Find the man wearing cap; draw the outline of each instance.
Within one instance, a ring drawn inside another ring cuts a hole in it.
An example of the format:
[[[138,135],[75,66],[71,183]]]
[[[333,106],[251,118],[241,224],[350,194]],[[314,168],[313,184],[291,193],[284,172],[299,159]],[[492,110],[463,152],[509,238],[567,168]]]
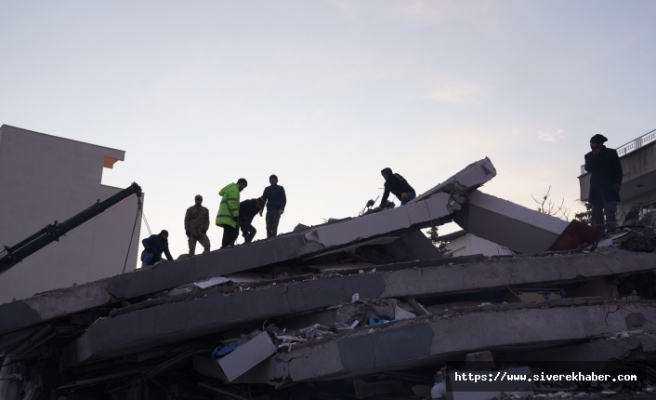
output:
[[[278,184],[278,179],[276,175],[271,175],[269,179],[270,185],[265,189],[262,197],[266,203],[267,212],[266,217],[267,238],[271,238],[277,236],[277,231],[281,215],[283,214],[286,203],[286,196],[284,188]],[[260,211],[260,215],[262,215],[262,211]]]
[[[599,134],[595,134],[590,140],[590,146],[592,151],[585,155],[585,170],[591,173],[590,182],[590,188],[588,200],[592,207],[592,215],[593,225],[597,228],[608,233],[614,233],[616,226],[616,216],[617,204],[620,200],[619,192],[621,187],[623,173],[621,163],[616,150],[607,148],[603,143],[607,141],[607,138]]]
[[[230,183],[220,190],[219,194],[222,198],[216,218],[215,224],[223,228],[222,248],[232,247],[239,234],[239,215],[240,193],[247,185],[246,179],[241,178],[235,183]]]
[[[153,265],[162,259],[160,255],[164,252],[169,262],[173,260],[173,259],[168,248],[168,231],[162,230],[160,234],[154,235],[142,240],[142,242],[144,249],[141,255],[142,266]]]
[[[252,199],[246,200],[240,203],[239,215],[240,221],[239,225],[246,244],[251,243],[258,230],[253,227],[252,222],[254,218],[264,207],[265,202],[263,198],[259,198],[257,199]]]
[[[185,231],[188,238],[189,250],[189,255],[194,256],[197,241],[203,246],[205,252],[210,252],[210,242],[206,233],[209,227],[209,213],[208,209],[202,206],[203,199],[201,195],[195,195],[195,205],[188,208],[186,212],[184,223],[185,227]]]

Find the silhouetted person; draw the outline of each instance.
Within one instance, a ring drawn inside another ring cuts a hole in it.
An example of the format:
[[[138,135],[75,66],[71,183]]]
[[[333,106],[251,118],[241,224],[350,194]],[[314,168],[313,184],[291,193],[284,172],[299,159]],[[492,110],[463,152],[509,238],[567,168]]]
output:
[[[189,255],[194,256],[197,241],[203,246],[205,252],[210,252],[210,242],[206,233],[209,227],[209,213],[208,209],[202,206],[203,199],[201,195],[195,195],[195,205],[188,208],[186,212],[184,224],[185,224],[185,231],[188,238],[189,250]]]
[[[172,261],[173,259],[168,248],[168,231],[162,230],[160,234],[154,235],[142,240],[144,248],[141,255],[141,260],[144,265],[153,265],[162,259],[160,255],[164,252],[168,261]]]
[[[616,216],[617,204],[620,200],[619,192],[621,188],[623,172],[620,160],[616,150],[607,148],[603,143],[607,141],[607,138],[599,134],[595,134],[590,140],[590,147],[593,150],[585,155],[585,170],[591,173],[590,182],[590,188],[588,200],[592,207],[592,215],[593,225],[597,228],[608,233],[614,233],[616,226]]]
[[[240,202],[240,208],[239,213],[240,223],[239,225],[246,244],[251,243],[257,232],[256,228],[252,224],[254,218],[264,207],[265,202],[263,198],[251,199]]]
[[[269,238],[277,236],[277,231],[281,215],[283,214],[286,204],[286,196],[284,188],[278,185],[278,179],[276,175],[271,175],[269,179],[270,185],[265,189],[262,197],[266,202],[267,213],[266,216],[266,220],[267,238]]]
[[[390,193],[394,194],[401,202],[403,206],[416,197],[416,193],[403,176],[397,173],[393,173],[390,168],[386,168],[380,171],[385,180],[384,186],[385,190],[378,210],[386,207],[387,201]]]

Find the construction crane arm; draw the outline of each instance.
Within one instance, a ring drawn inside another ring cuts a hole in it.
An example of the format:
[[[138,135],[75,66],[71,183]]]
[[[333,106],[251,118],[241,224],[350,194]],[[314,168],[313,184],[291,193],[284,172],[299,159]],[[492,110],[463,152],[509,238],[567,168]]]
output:
[[[0,275],[27,257],[35,253],[77,227],[95,217],[133,194],[140,198],[142,194],[141,188],[137,183],[133,183],[132,185],[101,202],[99,201],[83,211],[61,223],[56,222],[48,225],[36,233],[11,247],[6,247],[0,254]]]

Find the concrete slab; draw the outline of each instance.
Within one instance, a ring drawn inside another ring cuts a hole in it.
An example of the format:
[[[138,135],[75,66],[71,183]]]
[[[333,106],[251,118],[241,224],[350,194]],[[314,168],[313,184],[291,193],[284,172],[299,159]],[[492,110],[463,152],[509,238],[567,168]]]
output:
[[[507,284],[513,286],[522,285],[556,283],[561,284],[590,280],[601,277],[647,272],[656,267],[656,254],[632,253],[617,249],[608,249],[592,254],[560,255],[556,256],[508,258],[462,265],[438,265],[439,260],[398,264],[400,270],[343,276],[261,287],[254,290],[227,294],[209,289],[192,297],[171,298],[170,302],[96,322],[78,339],[68,347],[74,364],[123,355],[183,340],[231,329],[232,327],[283,316],[289,316],[350,302],[353,294],[358,292],[361,299],[406,297],[467,292],[486,289],[502,289]]]
[[[350,378],[385,371],[433,365],[477,349],[518,348],[549,344],[553,345],[570,343],[589,339],[605,334],[625,330],[625,311],[614,312],[616,307],[610,304],[576,305],[562,303],[541,308],[535,306],[506,308],[501,307],[460,315],[446,315],[388,324],[378,328],[365,328],[325,342],[304,344],[288,353],[280,353],[243,375],[238,381],[242,383],[266,383],[278,386],[286,383]],[[630,306],[633,312],[653,313],[656,309],[656,302]],[[644,329],[651,333],[656,333],[656,326],[651,325]],[[522,306],[522,302],[512,306]]]
[[[91,283],[70,288],[51,291],[39,294],[29,298],[8,303],[0,304],[0,335],[12,332],[56,318],[115,301],[111,294],[100,285]]]
[[[454,221],[468,232],[497,244],[507,247],[516,252],[524,254],[533,254],[545,252],[553,245],[568,225],[567,221],[521,206],[511,202],[479,191],[475,191],[469,195],[469,201],[463,208],[461,212],[454,215]]]
[[[438,220],[451,214],[453,210],[459,210],[461,205],[451,200],[451,195],[444,193],[436,193],[424,201],[367,215],[360,217],[322,226],[312,229],[305,234],[306,241],[313,241],[322,245],[326,248],[345,245],[387,233],[406,230],[412,227],[422,227],[427,223]]]
[[[244,373],[277,352],[267,332],[259,332],[259,333],[227,355],[217,361],[227,381],[232,382]]]

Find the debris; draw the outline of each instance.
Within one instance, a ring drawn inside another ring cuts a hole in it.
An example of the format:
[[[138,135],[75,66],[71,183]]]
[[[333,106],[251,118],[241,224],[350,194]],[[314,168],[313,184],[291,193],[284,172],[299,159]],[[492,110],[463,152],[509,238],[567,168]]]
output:
[[[383,399],[434,398],[472,399],[476,396],[522,398],[534,391],[520,382],[474,388],[453,380],[454,373],[526,373],[526,367],[510,367],[536,361],[546,366],[556,353],[566,362],[590,355],[598,363],[611,361],[629,369],[655,361],[656,327],[651,321],[656,305],[656,277],[654,255],[620,250],[618,242],[646,236],[646,224],[594,250],[580,250],[494,257],[475,256],[441,259],[419,228],[461,219],[476,229],[523,248],[548,248],[550,239],[567,236],[560,223],[476,190],[496,173],[488,160],[474,165],[405,206],[311,227],[301,226],[294,233],[137,272],[0,306],[0,354],[16,357],[0,373],[0,382],[16,384],[27,394],[33,384],[52,373],[64,382],[57,392],[74,398],[101,398],[105,389],[117,398],[155,398],[169,390],[169,398],[204,398],[194,390],[210,391],[222,398],[267,400],[278,398],[352,399],[357,398]],[[605,393],[652,392],[656,373],[647,373],[646,381],[629,384],[593,383],[574,387],[552,383],[536,385],[537,398],[551,399],[588,397],[587,389],[597,398]],[[231,385],[201,382],[207,375]],[[493,215],[495,207],[503,208],[500,216]],[[192,357],[194,370],[185,366]]]
[[[217,360],[228,354],[229,354],[237,348],[237,342],[233,342],[224,346],[220,346],[214,349],[211,356],[212,359]]]
[[[495,365],[492,353],[489,351],[482,351],[480,352],[470,353],[465,356],[465,364],[466,362],[465,370],[470,371],[489,371],[493,369]]]
[[[431,388],[430,395],[432,399],[438,399],[445,398],[447,392],[446,387],[446,383],[443,381],[437,383]]]
[[[240,344],[236,349],[217,361],[228,382],[233,381],[246,372],[275,353],[276,349],[269,337],[268,333],[257,330],[249,334],[245,339],[244,343]]]
[[[405,392],[406,388],[403,382],[391,380],[376,382],[367,382],[361,379],[355,379],[353,383],[355,391],[355,397],[358,399],[366,399],[375,396],[386,395]]]
[[[201,289],[205,289],[224,283],[229,282],[232,280],[231,279],[219,276],[202,281],[193,283],[195,286]]]
[[[171,290],[167,293],[167,296],[171,297],[176,296],[183,294],[189,293],[193,290],[192,289],[191,287],[184,287],[180,288],[176,288]]]
[[[399,320],[407,319],[411,318],[415,318],[416,316],[414,313],[407,311],[397,305],[395,305],[394,314],[394,319]]]

